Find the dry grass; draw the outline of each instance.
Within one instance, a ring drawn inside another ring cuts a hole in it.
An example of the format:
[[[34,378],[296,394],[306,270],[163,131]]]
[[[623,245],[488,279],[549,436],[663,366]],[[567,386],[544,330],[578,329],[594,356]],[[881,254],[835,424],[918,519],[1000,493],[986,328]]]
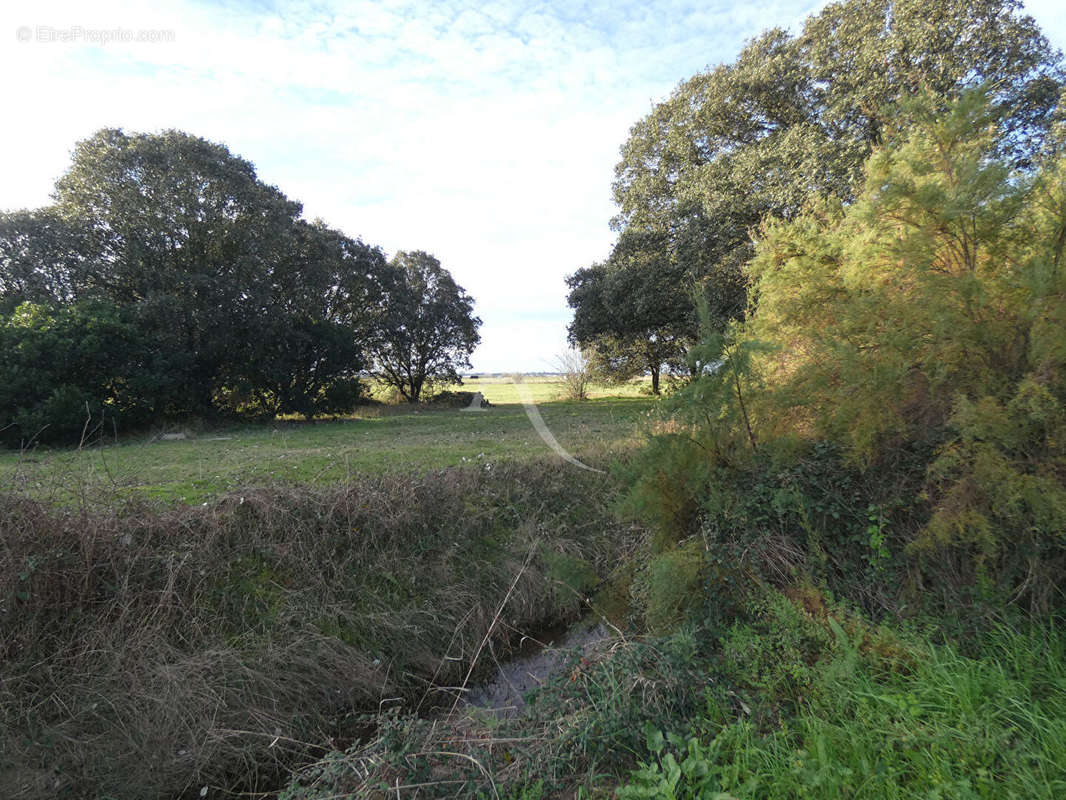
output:
[[[643,752],[644,722],[680,719],[697,711],[708,676],[693,670],[691,654],[670,642],[614,638],[574,652],[521,715],[499,718],[483,709],[459,708],[457,712],[420,718],[391,711],[379,716],[376,736],[346,751],[330,753],[301,769],[281,796],[283,800],[332,800],[338,798],[373,798],[377,800],[424,800],[449,797],[516,798],[539,800],[546,798],[609,797],[614,786]]]
[[[629,534],[610,519],[608,479],[551,462],[369,478],[327,489],[273,488],[234,493],[205,506],[158,509],[130,504],[120,512],[50,508],[16,495],[0,495],[0,797],[104,796],[118,798],[197,796],[202,787],[271,791],[291,767],[332,749],[343,749],[369,732],[367,715],[446,702],[448,695],[433,689],[461,681],[486,637],[500,653],[519,631],[575,614],[579,600],[552,579],[545,552],[583,559],[603,577]]]

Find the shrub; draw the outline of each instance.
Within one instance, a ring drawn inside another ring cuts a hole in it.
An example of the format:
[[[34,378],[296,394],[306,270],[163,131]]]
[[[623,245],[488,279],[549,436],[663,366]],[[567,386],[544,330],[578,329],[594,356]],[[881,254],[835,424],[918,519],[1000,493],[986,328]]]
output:
[[[556,358],[556,368],[562,379],[566,398],[573,400],[587,400],[588,392],[593,379],[593,370],[588,360],[583,352],[576,350],[569,350]]]

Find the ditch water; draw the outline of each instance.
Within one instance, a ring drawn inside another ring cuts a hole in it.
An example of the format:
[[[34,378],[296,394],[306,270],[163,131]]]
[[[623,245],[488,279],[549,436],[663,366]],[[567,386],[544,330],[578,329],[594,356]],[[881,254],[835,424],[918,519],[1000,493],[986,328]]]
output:
[[[540,631],[536,637],[524,636],[517,653],[497,663],[497,671],[493,678],[470,689],[465,696],[466,706],[488,710],[500,717],[516,716],[527,706],[525,695],[563,670],[571,663],[573,652],[586,653],[600,643],[611,640],[614,636],[601,624],[579,624],[570,626],[560,626]]]

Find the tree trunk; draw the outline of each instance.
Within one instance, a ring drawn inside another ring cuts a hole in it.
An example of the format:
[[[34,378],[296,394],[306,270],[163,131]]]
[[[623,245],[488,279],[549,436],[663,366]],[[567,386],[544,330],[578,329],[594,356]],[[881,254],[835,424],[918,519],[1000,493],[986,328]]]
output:
[[[652,387],[653,394],[658,395],[660,394],[660,377],[661,365],[657,364],[653,364],[651,367]]]

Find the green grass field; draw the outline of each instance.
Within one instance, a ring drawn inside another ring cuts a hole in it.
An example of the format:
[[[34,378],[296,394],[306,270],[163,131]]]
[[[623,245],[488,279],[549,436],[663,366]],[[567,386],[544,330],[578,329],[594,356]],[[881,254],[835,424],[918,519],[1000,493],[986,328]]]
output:
[[[551,453],[531,425],[509,377],[465,381],[462,390],[482,392],[493,407],[479,411],[421,406],[370,406],[351,417],[308,424],[288,420],[271,425],[247,425],[201,432],[181,441],[160,441],[148,436],[75,450],[37,450],[26,453],[0,453],[0,486],[23,490],[34,496],[64,502],[136,495],[160,500],[197,503],[243,486],[277,483],[330,484],[357,474],[396,471],[422,471],[478,462],[490,470],[498,460],[522,460]],[[640,422],[653,403],[637,383],[621,387],[595,387],[590,400],[582,402],[561,400],[561,383],[544,378],[528,380],[529,389],[547,425],[564,448],[581,458],[602,459],[605,452],[639,438]]]

